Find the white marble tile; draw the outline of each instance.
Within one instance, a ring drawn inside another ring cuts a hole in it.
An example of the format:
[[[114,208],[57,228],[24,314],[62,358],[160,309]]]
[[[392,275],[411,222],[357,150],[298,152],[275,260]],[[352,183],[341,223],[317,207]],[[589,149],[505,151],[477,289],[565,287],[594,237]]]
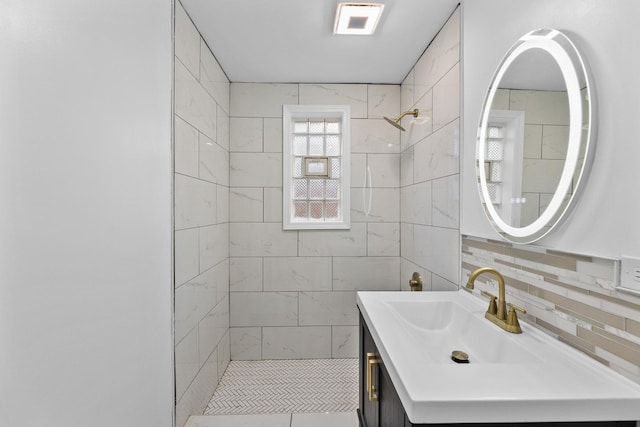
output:
[[[263,326],[286,326],[297,325],[298,319],[298,292],[234,292],[230,294],[230,323],[232,327]]]
[[[358,310],[356,304],[356,292],[299,292],[299,326],[345,325],[358,325]]]
[[[400,131],[392,126],[382,119],[351,119],[351,153],[400,153]]]
[[[400,111],[400,85],[391,85],[371,84],[367,86],[368,94],[368,118],[382,118],[385,116],[392,118],[397,117]]]
[[[204,135],[200,133],[199,144],[199,178],[203,180],[216,183],[227,186],[229,185],[229,153],[223,148]]]
[[[175,55],[186,67],[194,76],[199,77],[200,55],[200,34],[180,3],[176,1],[175,6],[175,32],[174,36],[175,48]]]
[[[235,187],[282,187],[282,153],[231,153],[230,158],[230,177],[231,185]]]
[[[382,187],[389,188],[398,188],[400,185],[400,154],[367,154],[367,165],[371,173],[371,185],[378,188]]]
[[[414,96],[415,84],[414,80],[415,76],[415,66],[407,75],[401,84],[400,93],[401,102],[401,106],[400,111],[404,112],[409,110],[413,108],[414,102]]]
[[[409,223],[428,225],[432,223],[432,193],[431,182],[423,182],[402,188],[400,192],[400,199],[401,221]]]
[[[227,297],[220,302],[199,322],[198,327],[199,347],[200,360],[204,361],[209,357],[211,353],[215,351],[217,346],[224,336],[229,328],[229,302]]]
[[[177,173],[194,177],[198,177],[198,131],[183,120],[175,115],[174,139],[175,161],[174,165],[176,174]]]
[[[181,230],[175,232],[174,246],[175,256],[174,268],[175,280],[175,286],[178,287],[187,281],[195,277],[199,274],[199,245],[198,240],[199,236],[197,227],[196,228]]]
[[[215,273],[214,269],[210,269],[175,290],[175,322],[174,331],[175,341],[178,342],[202,320],[210,310],[214,308],[217,302],[217,288],[215,280]]]
[[[229,223],[200,227],[199,232],[200,260],[200,270],[204,271],[216,265],[229,256],[228,246],[227,245],[229,233]]]
[[[216,220],[217,224],[229,222],[229,188],[221,185],[217,185],[217,196],[216,201],[217,205],[216,208],[217,216]]]
[[[400,162],[400,186],[403,187],[410,185],[414,183],[414,147],[412,146],[403,151],[401,155]]]
[[[220,341],[217,347],[218,361],[218,372],[220,379],[221,379],[231,359],[231,353],[230,336],[229,329],[227,329],[223,337]]]
[[[328,426],[339,427],[358,427],[359,423],[357,415],[355,412],[336,412],[334,413],[296,413],[292,414],[291,427],[324,427]]]
[[[281,223],[283,218],[282,209],[282,195],[283,193],[282,188],[264,188],[264,222],[277,222]]]
[[[460,68],[458,63],[433,87],[433,132],[446,125],[460,116]]]
[[[234,257],[230,259],[230,292],[245,291],[262,291],[263,275],[263,258],[259,257]]]
[[[230,91],[230,84],[228,78],[211,52],[209,48],[203,40],[201,40],[200,82],[205,89],[213,98],[216,102],[225,112],[229,113]]]
[[[229,291],[229,279],[230,275],[229,258],[227,258],[219,263],[214,267],[214,273],[217,290],[217,303],[220,303],[224,299],[228,297]]]
[[[326,291],[331,290],[332,284],[332,277],[331,273],[332,263],[330,257],[272,257],[264,259],[264,280],[263,291]]]
[[[415,99],[419,99],[424,94],[451,69],[454,65],[460,61],[460,10],[458,8],[437,35],[421,58],[417,62],[415,68]]]
[[[414,227],[414,262],[420,265],[424,265],[427,269],[447,280],[456,284],[459,279],[460,253],[459,230],[445,228],[416,225]]]
[[[367,154],[351,154],[350,163],[350,181],[351,187],[365,187],[367,184],[366,168]]]
[[[460,180],[458,174],[447,177],[438,179],[432,181],[432,225],[451,228],[459,228],[460,218]]]
[[[293,231],[283,231],[281,223],[230,223],[230,252],[231,256],[297,256],[297,232]],[[300,256],[308,255],[301,251]],[[313,255],[320,255],[314,252]]]
[[[410,283],[409,282],[412,278],[413,273],[417,272],[421,275],[423,283],[423,291],[432,291],[432,281],[431,283],[432,274],[423,267],[410,261],[409,259],[401,258],[401,291],[411,291]]]
[[[359,350],[359,326],[332,326],[332,358],[357,358]]]
[[[275,84],[253,83],[231,83],[231,100],[230,104],[231,116],[236,117],[282,117],[283,104],[298,104],[298,84]]]
[[[175,174],[174,194],[175,202],[175,228],[176,230],[212,224],[216,224],[217,206],[217,190],[215,184],[185,176],[179,174]]]
[[[183,427],[290,427],[291,414],[249,414],[245,415],[227,415],[205,416],[190,416],[188,423]]]
[[[414,107],[419,110],[418,117],[408,116],[403,121],[403,126],[406,130],[405,132],[401,132],[401,150],[404,151],[404,150],[420,141],[432,133],[433,129],[433,92],[430,90],[418,100]]]
[[[238,222],[263,222],[263,188],[235,187],[230,190],[229,208],[231,221]]]
[[[509,110],[509,106],[510,90],[508,89],[497,89],[492,102],[491,107],[492,109],[503,110]]]
[[[357,188],[352,188],[351,193],[351,218],[352,224],[358,222],[395,222],[399,221],[400,215],[399,203],[400,199],[400,189],[396,188],[372,188],[370,193],[369,189]]]
[[[176,425],[180,426],[184,424],[191,414],[199,414],[203,412],[219,381],[219,377],[217,367],[217,354],[215,351],[201,368],[200,371],[190,386],[176,405]]]
[[[418,143],[414,147],[414,154],[413,177],[414,182],[420,182],[451,175],[459,173],[460,155],[459,130],[459,120],[455,120]]]
[[[215,140],[216,136],[216,127],[217,105],[211,96],[204,89],[191,73],[178,61],[175,65],[175,95],[174,99],[175,113],[202,133]]]
[[[414,225],[406,222],[401,222],[400,226],[401,228],[401,239],[400,243],[401,247],[401,257],[406,259],[413,260],[414,258],[414,253],[413,249],[414,243]]]
[[[567,125],[569,121],[569,110],[567,94],[563,92],[516,90],[510,90],[510,110],[525,111],[525,124]]]
[[[262,327],[232,327],[230,330],[231,352],[231,360],[262,360]]]
[[[397,221],[393,223],[367,223],[367,256],[400,256],[400,225]]]
[[[347,105],[351,105],[351,118],[367,118],[367,85],[363,84],[299,84],[299,104]]]
[[[175,365],[176,397],[180,399],[198,372],[201,365],[198,350],[198,329],[194,328],[191,332],[178,343],[175,348]]]
[[[228,151],[230,147],[230,119],[228,114],[219,106],[217,108],[217,112],[216,133],[217,137],[216,142],[223,148]]]
[[[458,285],[437,275],[438,274],[432,274],[432,291],[456,291],[460,288]]]
[[[331,326],[311,326],[307,327],[263,327],[263,348],[262,353],[264,359],[298,359],[321,358],[330,358],[331,352]]]
[[[542,139],[543,125],[525,125],[523,158],[542,158]]]
[[[236,118],[235,117],[230,119],[230,150],[234,152],[263,152],[263,133],[264,131],[262,118],[246,118],[242,117]]]
[[[263,148],[264,152],[282,152],[283,148],[283,123],[281,119],[277,118],[264,118],[264,133]]]
[[[333,287],[334,291],[382,290],[400,290],[400,263],[398,257],[333,257]]]
[[[351,230],[304,231],[299,231],[299,256],[366,256],[366,224],[362,223],[351,223]]]
[[[547,159],[566,159],[568,149],[569,133],[569,126],[545,125],[543,127],[542,150],[542,158]]]
[[[564,165],[564,160],[524,159],[523,166],[522,192],[545,193],[554,193],[561,176]]]

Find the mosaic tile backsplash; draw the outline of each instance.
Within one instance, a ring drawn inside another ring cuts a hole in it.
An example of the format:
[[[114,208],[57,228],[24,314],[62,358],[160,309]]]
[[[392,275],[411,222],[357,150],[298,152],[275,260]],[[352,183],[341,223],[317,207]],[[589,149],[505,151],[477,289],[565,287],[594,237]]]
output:
[[[615,287],[619,272],[619,261],[615,260],[565,253],[539,247],[514,245],[509,243],[467,236],[462,236],[462,283],[466,283],[470,273],[480,267],[493,266],[504,276],[507,287],[507,301],[524,307],[527,311],[521,318],[568,344],[634,381],[640,383],[640,297],[618,291]],[[492,275],[481,275],[476,281],[475,294],[479,295],[482,290],[497,294],[497,283]]]

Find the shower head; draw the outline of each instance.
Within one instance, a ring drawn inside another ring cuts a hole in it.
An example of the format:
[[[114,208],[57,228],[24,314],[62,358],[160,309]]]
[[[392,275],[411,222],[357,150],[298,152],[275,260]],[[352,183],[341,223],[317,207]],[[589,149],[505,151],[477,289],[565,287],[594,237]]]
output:
[[[397,119],[391,119],[385,116],[384,119],[389,123],[402,131],[406,131],[405,130],[400,124],[401,119],[407,115],[412,115],[415,117],[413,118],[418,117],[419,112],[418,108],[413,110],[407,111],[402,113]]]

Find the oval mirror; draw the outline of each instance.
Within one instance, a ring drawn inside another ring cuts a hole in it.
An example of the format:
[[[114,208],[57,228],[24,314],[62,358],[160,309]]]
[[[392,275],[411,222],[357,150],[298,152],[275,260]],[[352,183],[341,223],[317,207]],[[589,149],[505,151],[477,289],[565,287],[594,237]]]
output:
[[[583,60],[572,42],[561,32],[551,29],[539,29],[522,36],[505,55],[495,73],[486,96],[481,117],[476,148],[478,188],[486,214],[494,228],[507,240],[517,243],[530,243],[543,237],[559,223],[575,200],[592,159],[595,135],[595,104],[593,89]]]

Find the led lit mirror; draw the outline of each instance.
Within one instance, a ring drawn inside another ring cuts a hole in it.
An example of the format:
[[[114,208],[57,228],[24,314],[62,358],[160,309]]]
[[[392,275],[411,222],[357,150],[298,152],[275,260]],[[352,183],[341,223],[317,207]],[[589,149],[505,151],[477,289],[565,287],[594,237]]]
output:
[[[486,96],[481,117],[476,148],[478,188],[486,214],[494,228],[507,240],[518,243],[530,243],[543,237],[559,223],[575,200],[584,180],[593,155],[595,139],[595,98],[584,61],[571,41],[561,32],[551,29],[539,29],[522,36],[506,54],[495,73]]]

